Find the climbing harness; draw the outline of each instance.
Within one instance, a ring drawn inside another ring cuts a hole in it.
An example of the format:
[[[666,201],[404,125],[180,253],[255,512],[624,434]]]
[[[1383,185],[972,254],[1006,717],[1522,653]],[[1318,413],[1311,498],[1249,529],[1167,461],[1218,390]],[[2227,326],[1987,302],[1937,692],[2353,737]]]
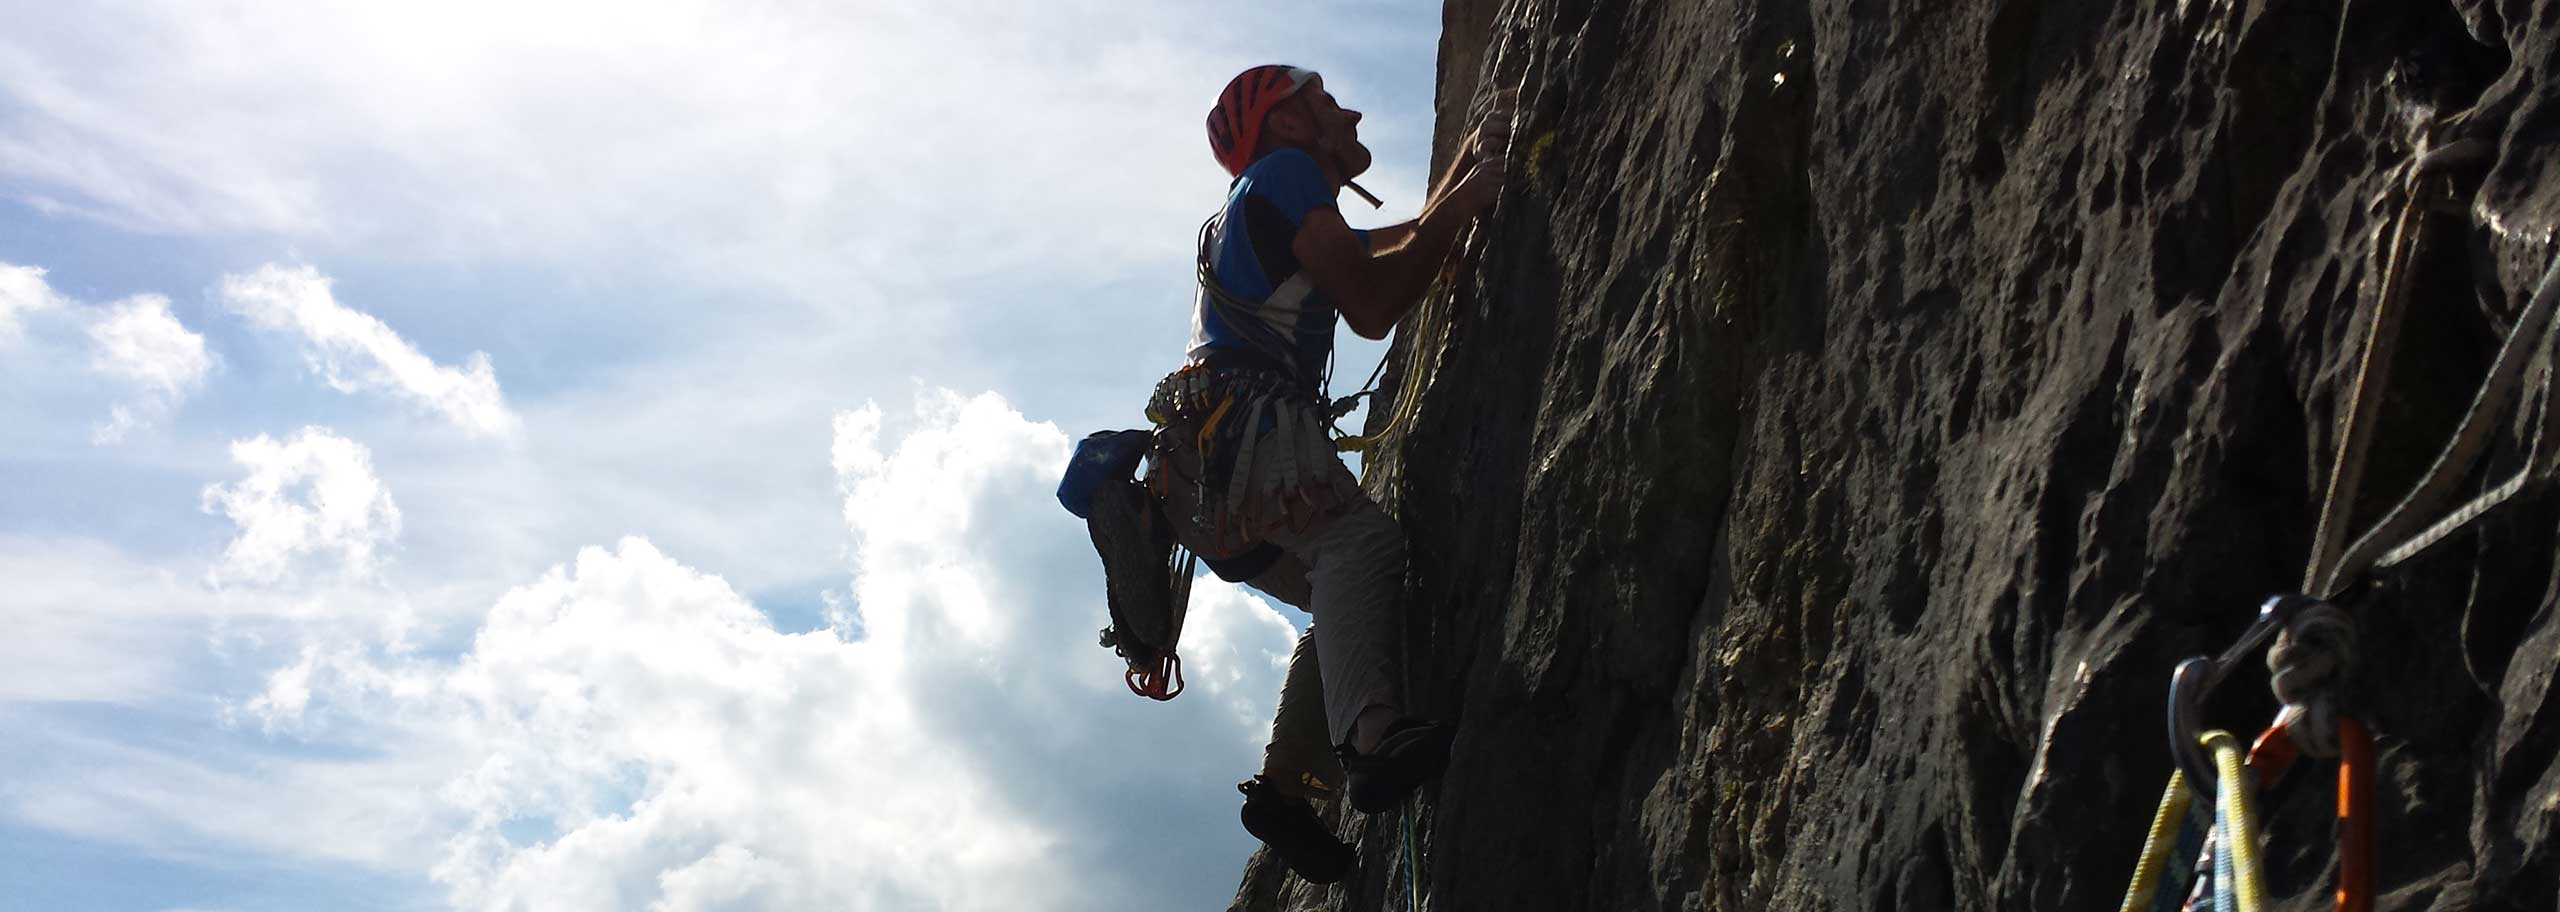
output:
[[[1334,462],[1333,449],[1324,432],[1326,402],[1282,373],[1250,367],[1221,368],[1214,361],[1190,363],[1164,378],[1151,397],[1146,413],[1156,425],[1148,483],[1158,499],[1168,496],[1177,483],[1190,489],[1194,506],[1189,520],[1212,539],[1212,566],[1258,548],[1277,529],[1299,529],[1362,494]],[[1184,451],[1197,454],[1196,461],[1184,457]],[[1222,578],[1239,578],[1222,569]]]

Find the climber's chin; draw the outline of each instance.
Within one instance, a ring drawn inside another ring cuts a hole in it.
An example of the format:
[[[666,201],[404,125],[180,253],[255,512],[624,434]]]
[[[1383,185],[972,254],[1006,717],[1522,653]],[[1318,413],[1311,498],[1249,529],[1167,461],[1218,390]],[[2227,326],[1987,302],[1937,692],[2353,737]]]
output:
[[[1355,137],[1336,146],[1334,150],[1334,165],[1339,171],[1340,179],[1346,181],[1357,179],[1368,171],[1374,162],[1371,151]]]

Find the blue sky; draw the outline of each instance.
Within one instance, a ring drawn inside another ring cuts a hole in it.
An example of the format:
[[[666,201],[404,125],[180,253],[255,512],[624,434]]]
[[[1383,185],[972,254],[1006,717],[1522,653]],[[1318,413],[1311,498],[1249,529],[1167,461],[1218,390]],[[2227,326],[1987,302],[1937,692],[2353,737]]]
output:
[[[1048,491],[1075,435],[1138,423],[1143,395],[1184,344],[1192,234],[1224,190],[1200,123],[1223,80],[1253,62],[1313,65],[1364,121],[1386,210],[1346,205],[1355,226],[1409,218],[1423,196],[1438,11],[1425,5],[1355,2],[1292,5],[456,2],[403,10],[341,4],[0,4],[0,405],[0,895],[0,909],[666,908],[1063,909],[1219,907],[1253,845],[1235,824],[1232,782],[1252,772],[1297,617],[1214,580],[1200,586],[1184,646],[1192,693],[1161,706],[1127,694],[1092,632],[1106,621],[1090,548]],[[1345,334],[1341,394],[1382,349]]]

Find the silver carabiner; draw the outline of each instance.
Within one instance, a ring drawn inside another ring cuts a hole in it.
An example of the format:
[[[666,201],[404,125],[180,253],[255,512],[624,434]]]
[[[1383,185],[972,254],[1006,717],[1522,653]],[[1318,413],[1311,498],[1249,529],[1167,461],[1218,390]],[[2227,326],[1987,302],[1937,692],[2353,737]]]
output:
[[[2254,621],[2231,646],[2215,658],[2196,656],[2182,661],[2171,675],[2168,704],[2168,735],[2173,758],[2198,798],[2212,798],[2216,773],[2200,744],[2203,703],[2217,690],[2237,663],[2285,629],[2298,613],[2322,602],[2303,594],[2284,594],[2267,598]]]

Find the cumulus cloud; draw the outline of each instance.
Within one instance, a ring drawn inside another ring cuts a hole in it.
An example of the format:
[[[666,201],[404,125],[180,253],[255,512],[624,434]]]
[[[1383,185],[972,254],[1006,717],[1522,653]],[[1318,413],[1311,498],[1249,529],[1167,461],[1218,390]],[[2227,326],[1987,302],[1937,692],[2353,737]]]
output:
[[[497,435],[512,432],[520,422],[504,401],[487,354],[475,351],[462,369],[438,365],[378,319],[337,302],[329,279],[311,267],[288,268],[271,263],[250,274],[224,276],[218,293],[227,307],[262,328],[298,334],[312,369],[342,393],[375,389],[433,411],[472,434]]]
[[[28,315],[61,307],[65,300],[54,292],[45,278],[48,271],[41,267],[16,265],[0,261],[0,347],[5,347],[21,339],[24,333],[23,319]]]
[[[1200,582],[1185,639],[1191,689],[1162,705],[1126,693],[1116,659],[1093,642],[1106,617],[1098,572],[1081,530],[1050,496],[1070,438],[995,398],[930,391],[902,415],[869,406],[839,416],[833,448],[853,550],[846,624],[790,630],[722,580],[636,537],[595,548],[496,599],[458,653],[424,656],[323,634],[283,649],[282,662],[233,704],[262,733],[323,748],[314,755],[178,756],[152,748],[64,745],[96,762],[41,775],[12,774],[27,787],[0,812],[53,829],[146,846],[238,845],[429,878],[455,908],[635,909],[1074,910],[1213,907],[1229,895],[1252,840],[1235,824],[1232,783],[1254,772],[1294,630],[1273,608],[1214,578]],[[288,442],[244,441],[236,449],[251,478],[208,492],[208,504],[242,519],[244,570],[315,552],[348,561],[385,540],[394,515],[351,443],[308,430]],[[262,802],[275,826],[275,833],[243,834],[239,819]],[[173,779],[203,784],[181,792],[135,785]]]
[[[93,439],[101,443],[113,443],[135,428],[151,424],[171,413],[186,396],[200,386],[214,363],[202,336],[188,329],[171,314],[167,297],[147,293],[116,302],[88,327],[92,370],[133,386],[136,398],[112,406],[110,420],[95,430]]]
[[[289,581],[305,569],[315,569],[332,578],[363,577],[375,570],[379,550],[396,540],[402,519],[390,493],[374,473],[367,447],[318,427],[307,427],[283,442],[266,435],[232,443],[231,456],[248,474],[236,483],[209,485],[202,493],[203,510],[228,517],[238,528],[212,576],[218,582],[276,583]]]
[[[1054,850],[1057,837],[1021,819],[981,770],[916,729],[925,694],[901,685],[902,655],[879,644],[845,643],[829,633],[784,634],[720,580],[681,565],[633,538],[610,550],[590,549],[569,569],[512,593],[493,610],[470,655],[443,679],[442,706],[464,740],[489,759],[446,783],[444,791],[470,818],[435,872],[464,907],[637,908],[676,904],[686,893],[760,891],[766,908],[898,908],[903,897],[941,891],[953,908],[1020,908],[1038,903],[1037,885],[1071,876]]]
[[[884,448],[879,408],[840,415],[834,449],[856,546],[852,601],[864,634],[783,631],[718,578],[684,566],[639,538],[582,552],[575,563],[502,598],[457,666],[439,674],[438,708],[481,761],[443,786],[470,821],[435,871],[459,906],[584,908],[1112,909],[1197,907],[1224,897],[1248,842],[1233,824],[1229,782],[1250,773],[1292,634],[1284,618],[1229,586],[1206,584],[1189,633],[1205,669],[1189,698],[1159,707],[1123,692],[1114,659],[1091,643],[1104,615],[1083,537],[1047,494],[1069,446],[1055,426],[1027,421],[995,396],[925,394],[902,441]],[[1124,862],[1144,853],[1161,868],[1135,877]],[[1166,830],[1220,834],[1166,846]]]

